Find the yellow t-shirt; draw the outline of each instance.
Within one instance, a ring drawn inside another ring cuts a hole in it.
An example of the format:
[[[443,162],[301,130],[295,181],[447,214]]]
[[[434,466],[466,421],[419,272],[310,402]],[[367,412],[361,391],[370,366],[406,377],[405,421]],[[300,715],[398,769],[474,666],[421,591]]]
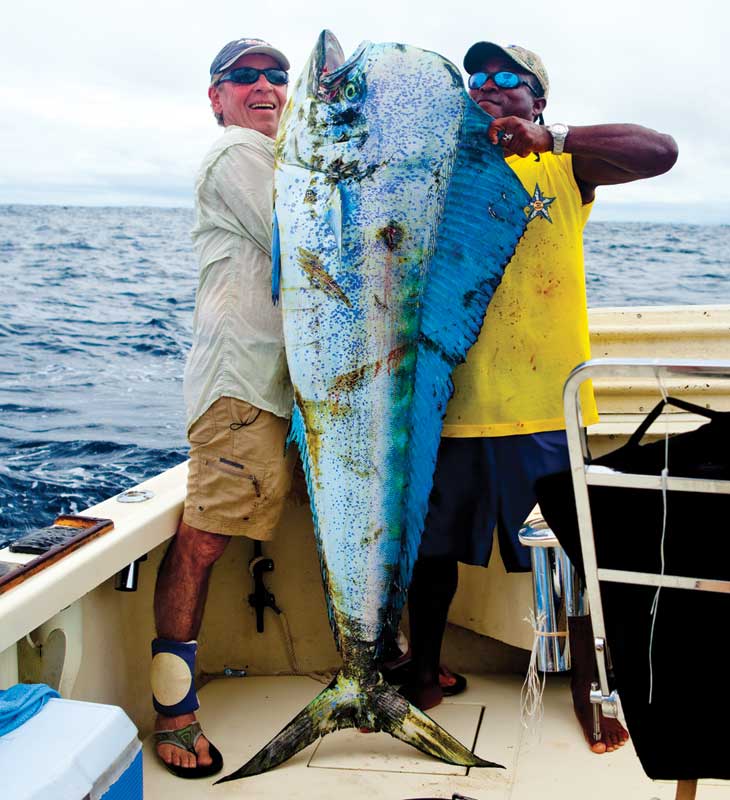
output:
[[[532,433],[565,428],[561,390],[571,370],[590,357],[582,234],[593,204],[584,205],[572,171],[572,156],[543,153],[540,158],[511,156],[506,160],[532,198],[524,210],[529,222],[487,311],[480,336],[468,354],[466,362],[454,370],[455,393],[448,406],[442,435],[450,437],[484,437]],[[582,388],[583,424],[593,424],[598,418],[591,386],[587,381]]]

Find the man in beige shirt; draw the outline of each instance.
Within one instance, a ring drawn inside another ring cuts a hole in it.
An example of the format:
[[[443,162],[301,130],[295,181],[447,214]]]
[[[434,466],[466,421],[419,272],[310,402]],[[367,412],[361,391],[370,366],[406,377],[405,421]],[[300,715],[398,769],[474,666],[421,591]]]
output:
[[[225,130],[204,158],[196,183],[196,224],[191,234],[200,269],[193,326],[193,342],[183,377],[190,456],[186,502],[180,526],[160,567],[155,594],[156,639],[152,643],[152,683],[158,756],[172,773],[185,778],[209,776],[222,769],[222,756],[203,734],[194,714],[198,704],[194,687],[196,640],[201,624],[211,569],[233,536],[243,535],[260,541],[271,538],[291,482],[292,458],[283,454],[293,397],[285,357],[280,310],[271,301],[271,230],[273,195],[274,140],[286,97],[289,63],[283,54],[260,39],[241,39],[228,43],[212,61],[208,94],[214,115]]]

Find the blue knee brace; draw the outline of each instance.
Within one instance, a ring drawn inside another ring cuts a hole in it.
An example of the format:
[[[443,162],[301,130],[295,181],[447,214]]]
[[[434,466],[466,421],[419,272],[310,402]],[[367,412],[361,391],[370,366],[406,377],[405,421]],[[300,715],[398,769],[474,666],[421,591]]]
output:
[[[182,642],[158,638],[152,641],[152,655],[151,678],[154,708],[161,715],[171,717],[195,711],[200,707],[194,685],[195,667],[195,660],[197,649],[197,641]]]

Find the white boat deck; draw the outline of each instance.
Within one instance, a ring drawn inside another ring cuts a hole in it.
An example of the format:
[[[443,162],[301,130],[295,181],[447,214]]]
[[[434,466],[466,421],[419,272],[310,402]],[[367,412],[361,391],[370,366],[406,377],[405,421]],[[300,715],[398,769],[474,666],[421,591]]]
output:
[[[408,800],[412,798],[451,798],[454,793],[481,800],[674,800],[676,782],[653,782],[646,777],[630,742],[617,752],[598,756],[589,751],[573,715],[567,676],[549,676],[544,699],[544,718],[536,732],[527,732],[520,723],[520,678],[515,676],[469,675],[469,690],[432,710],[432,717],[470,746],[476,737],[475,751],[479,756],[505,765],[505,769],[466,769],[447,765],[423,755],[386,734],[363,734],[353,730],[340,731],[319,740],[279,767],[265,774],[215,786],[212,779],[184,781],[169,774],[155,758],[151,736],[145,741],[144,792],[146,800],[207,798],[259,800],[325,800],[330,798]],[[224,775],[236,770],[287,723],[323,686],[307,677],[249,677],[214,680],[201,690],[199,720],[224,756]],[[730,783],[708,780],[699,782],[696,800],[728,800]],[[674,731],[667,735],[692,735],[685,731]]]

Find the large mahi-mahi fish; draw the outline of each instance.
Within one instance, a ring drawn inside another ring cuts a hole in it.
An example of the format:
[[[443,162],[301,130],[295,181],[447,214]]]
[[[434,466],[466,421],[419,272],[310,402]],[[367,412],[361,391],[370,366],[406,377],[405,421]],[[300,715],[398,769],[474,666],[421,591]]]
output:
[[[363,43],[347,62],[334,35],[324,30],[285,108],[276,147],[274,259],[274,287],[281,300],[288,361],[295,394],[291,436],[299,448],[307,477],[330,619],[344,665],[334,680],[246,765],[221,780],[257,774],[282,762],[321,736],[338,728],[363,727],[384,731],[446,762],[470,766],[498,766],[475,755],[380,679],[376,661],[384,630],[398,622],[422,532],[446,404],[452,392],[451,373],[477,337],[489,301],[523,231],[528,195],[486,135],[491,118],[468,98],[457,67],[437,54],[402,45]]]

